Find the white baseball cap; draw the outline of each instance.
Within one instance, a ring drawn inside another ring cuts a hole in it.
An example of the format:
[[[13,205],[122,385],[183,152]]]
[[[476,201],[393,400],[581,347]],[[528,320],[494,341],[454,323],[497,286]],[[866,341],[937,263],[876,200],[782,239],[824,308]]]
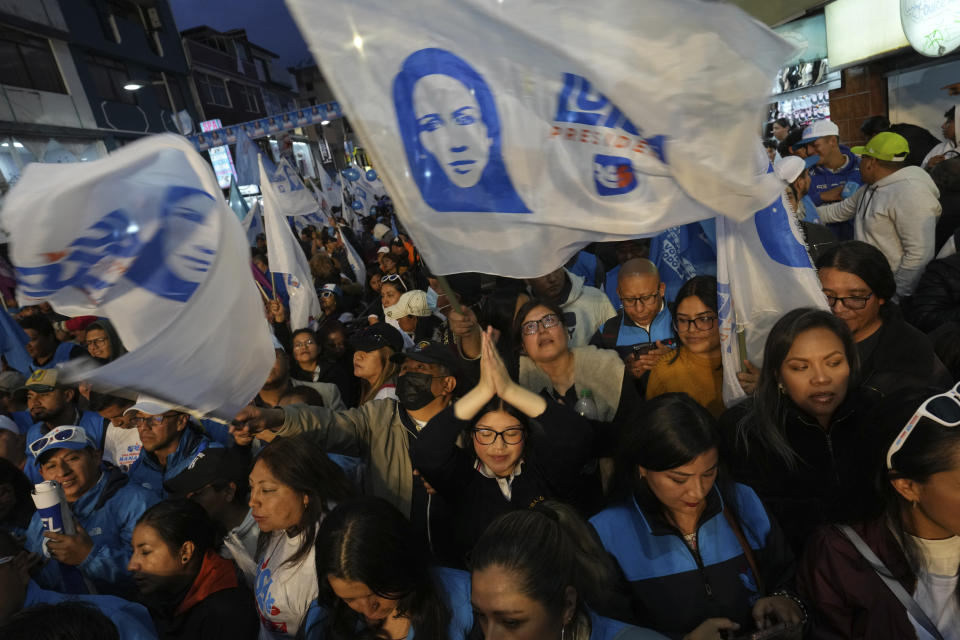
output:
[[[384,311],[387,316],[392,319],[397,319],[411,315],[415,316],[424,317],[430,316],[432,313],[427,302],[426,292],[419,290],[412,290],[404,293],[394,305],[387,307]]]
[[[802,138],[799,144],[808,144],[821,137],[828,136],[839,136],[839,127],[829,119],[822,119],[814,122],[804,129]]]

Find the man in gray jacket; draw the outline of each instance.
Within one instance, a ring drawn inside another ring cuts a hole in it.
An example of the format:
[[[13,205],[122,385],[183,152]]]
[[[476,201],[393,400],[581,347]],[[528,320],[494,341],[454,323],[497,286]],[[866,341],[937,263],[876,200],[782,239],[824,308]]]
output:
[[[437,546],[445,536],[437,535],[437,526],[450,519],[438,515],[443,508],[438,496],[429,494],[417,476],[410,459],[410,450],[419,432],[430,420],[450,404],[457,384],[458,364],[452,352],[439,343],[425,341],[392,358],[400,363],[396,392],[398,399],[371,400],[357,408],[337,411],[324,407],[293,405],[280,408],[246,407],[234,420],[230,432],[255,433],[268,429],[281,438],[301,434],[313,438],[328,452],[358,457],[366,463],[364,494],[383,497],[404,513],[430,542],[435,554],[441,558],[446,554]]]
[[[910,149],[906,139],[896,133],[885,132],[875,135],[864,147],[853,147],[852,152],[862,156],[860,171],[865,184],[850,197],[838,203],[816,208],[820,219],[824,224],[854,219],[854,238],[874,245],[884,254],[894,274],[898,299],[903,299],[912,293],[928,262],[933,259],[935,250],[935,226],[940,213],[939,191],[930,176],[921,168],[904,164]]]

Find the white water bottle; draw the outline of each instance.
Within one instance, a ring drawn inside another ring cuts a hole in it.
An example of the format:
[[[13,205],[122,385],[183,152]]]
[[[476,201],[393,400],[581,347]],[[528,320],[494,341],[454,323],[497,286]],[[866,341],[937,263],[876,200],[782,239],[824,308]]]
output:
[[[580,397],[577,401],[574,407],[574,411],[585,418],[592,420],[599,420],[599,411],[592,397],[591,390],[585,389],[580,392]]]
[[[68,535],[76,535],[76,526],[73,514],[66,499],[62,487],[55,481],[45,481],[35,485],[33,490],[32,497],[43,526],[43,530]],[[43,548],[45,555],[49,555],[45,544]]]

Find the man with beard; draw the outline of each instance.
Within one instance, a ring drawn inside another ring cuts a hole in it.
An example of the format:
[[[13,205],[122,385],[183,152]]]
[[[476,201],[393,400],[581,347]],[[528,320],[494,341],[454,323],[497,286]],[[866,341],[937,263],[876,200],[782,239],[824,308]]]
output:
[[[295,405],[278,408],[247,407],[238,414],[231,429],[246,434],[269,430],[282,438],[302,434],[316,440],[327,452],[359,457],[366,463],[364,494],[385,498],[408,517],[424,539],[429,541],[434,554],[441,562],[450,558],[451,553],[446,545],[452,538],[447,530],[439,531],[452,520],[444,515],[448,510],[437,495],[432,495],[423,484],[411,462],[410,451],[422,428],[429,428],[427,423],[451,403],[458,380],[458,358],[441,344],[424,341],[391,359],[401,364],[396,389],[398,399],[372,400],[354,409],[335,411],[327,408]]]
[[[28,410],[34,423],[27,432],[26,439],[28,445],[58,426],[71,425],[83,427],[88,437],[95,443],[98,450],[102,450],[105,431],[103,418],[97,413],[90,411],[80,411],[77,405],[77,389],[57,384],[58,372],[54,369],[36,369],[22,389],[26,390]],[[28,459],[23,471],[33,483],[42,482],[40,474],[34,462],[34,455],[27,446],[26,453]]]

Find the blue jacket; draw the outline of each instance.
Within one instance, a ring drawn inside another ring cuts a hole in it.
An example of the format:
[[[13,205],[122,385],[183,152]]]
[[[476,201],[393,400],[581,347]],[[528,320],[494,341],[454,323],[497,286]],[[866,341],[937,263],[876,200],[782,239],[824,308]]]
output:
[[[79,345],[73,342],[63,342],[58,345],[51,360],[41,366],[34,361],[30,364],[30,371],[32,372],[38,369],[54,369],[56,365],[70,360],[75,355],[83,355],[87,353],[85,349]]]
[[[43,589],[31,580],[27,587],[26,597],[23,608],[41,604],[58,604],[65,601],[82,602],[92,605],[98,609],[116,625],[121,640],[156,640],[157,636],[152,620],[146,608],[141,605],[114,596],[104,595],[69,595]]]
[[[645,512],[633,498],[606,509],[590,520],[605,547],[617,560],[631,586],[634,609],[641,624],[678,637],[688,633],[709,617],[727,617],[748,629],[753,627],[751,608],[759,596],[757,582],[741,545],[724,512],[725,508],[731,516],[735,513],[754,557],[767,593],[783,588],[792,581],[793,559],[782,533],[769,516],[755,492],[745,485],[733,484],[726,493],[732,497],[726,506],[717,484],[707,497],[706,507],[696,528],[698,556],[692,552],[677,529],[656,512]]]
[[[614,349],[620,354],[621,358],[626,358],[631,352],[634,345],[642,344],[675,338],[671,315],[665,303],[663,307],[652,322],[648,331],[636,325],[626,314],[622,309],[613,317],[609,319],[601,326],[590,340],[590,344],[601,348]]]
[[[825,203],[821,200],[821,193],[839,186],[846,185],[849,181],[858,185],[864,184],[860,173],[860,160],[846,146],[840,145],[840,150],[847,158],[847,165],[835,172],[820,165],[816,165],[809,170],[811,182],[809,190],[809,197],[817,207]]]
[[[439,595],[450,612],[451,618],[445,640],[464,640],[468,637],[473,625],[473,612],[471,602],[471,578],[469,573],[454,569],[440,567],[431,570]],[[325,637],[324,626],[330,611],[315,600],[308,611],[304,625],[304,639],[309,640],[321,640]],[[411,628],[405,640],[415,639],[415,630]]]
[[[176,451],[167,457],[165,468],[161,466],[156,455],[141,447],[139,456],[130,467],[128,474],[131,482],[153,493],[157,500],[169,497],[163,487],[163,483],[166,479],[175,477],[189,465],[197,453],[207,448],[218,448],[222,446],[211,439],[192,424],[188,424],[182,433]]]
[[[35,484],[44,481],[36,464],[34,457],[29,449],[29,445],[49,431],[44,422],[38,422],[33,424],[27,432],[25,452],[27,457],[24,467],[24,474]],[[90,411],[83,411],[77,421],[77,426],[83,427],[88,436],[96,444],[98,449],[102,450],[105,436],[105,421],[98,413]]]
[[[635,627],[619,621],[600,616],[590,610],[591,630],[590,640],[666,640],[665,636],[649,629]]]
[[[132,579],[126,568],[129,557],[132,533],[137,520],[147,508],[159,500],[152,494],[130,483],[122,472],[112,467],[104,467],[97,483],[70,507],[75,517],[93,541],[93,548],[85,560],[77,567],[82,575],[101,593],[113,593],[122,595],[131,591],[134,587]],[[42,586],[59,591],[66,591],[59,562],[50,558],[37,577],[38,583]],[[35,513],[28,528],[26,546],[29,551],[42,554],[43,527],[39,514]]]

